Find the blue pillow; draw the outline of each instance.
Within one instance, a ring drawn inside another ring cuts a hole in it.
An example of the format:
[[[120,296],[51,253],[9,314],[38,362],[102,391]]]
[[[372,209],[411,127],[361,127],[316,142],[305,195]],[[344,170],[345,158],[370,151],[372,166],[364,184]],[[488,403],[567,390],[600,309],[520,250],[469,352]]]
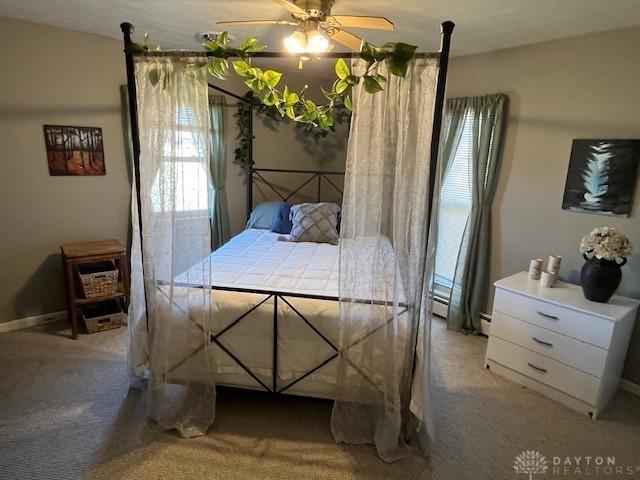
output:
[[[293,225],[289,217],[290,215],[291,205],[287,203],[281,202],[279,206],[278,210],[272,224],[271,229],[272,232],[283,234],[290,234],[292,229]]]
[[[263,202],[255,206],[252,211],[246,226],[247,229],[251,228],[256,229],[265,229],[270,230],[272,226],[280,205],[283,202],[273,201],[271,202]]]

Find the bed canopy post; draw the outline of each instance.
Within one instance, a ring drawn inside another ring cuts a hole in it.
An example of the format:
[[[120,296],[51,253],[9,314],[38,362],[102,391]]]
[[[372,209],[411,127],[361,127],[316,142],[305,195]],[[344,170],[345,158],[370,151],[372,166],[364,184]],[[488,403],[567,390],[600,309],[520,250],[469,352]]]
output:
[[[142,230],[142,222],[140,212],[141,201],[140,196],[140,145],[138,121],[137,108],[137,92],[135,80],[135,73],[133,57],[130,51],[130,47],[132,43],[132,36],[134,29],[132,23],[125,22],[120,25],[123,34],[127,84],[128,102],[130,121],[130,125],[133,155],[133,163],[135,178],[140,228]]]
[[[439,69],[437,79],[436,92],[434,104],[434,113],[431,142],[428,187],[428,207],[426,220],[425,237],[427,244],[427,249],[430,248],[428,244],[431,232],[431,219],[434,200],[438,159],[443,117],[446,98],[446,85],[451,42],[451,38],[455,25],[453,21],[446,21],[441,24],[441,44],[439,62]],[[413,362],[411,375],[414,376],[417,368],[417,357],[416,352],[418,344],[419,328],[415,332]],[[427,254],[424,257],[424,271],[426,276],[428,268],[429,255],[427,250]]]
[[[143,275],[144,277],[144,258],[142,220],[141,203],[140,162],[140,144],[138,120],[137,105],[137,94],[133,56],[131,52],[132,38],[134,27],[131,23],[123,22],[120,27],[123,33],[123,38],[126,70],[130,133],[132,145],[134,178],[136,191],[136,197],[140,246],[140,251]],[[148,330],[148,306],[146,292],[144,292],[145,306],[145,312]]]
[[[253,177],[254,173],[253,160],[253,110],[254,112],[253,106],[250,105],[248,123],[249,143],[248,148],[248,163],[247,167],[246,202],[247,202],[246,209],[247,223],[249,220],[251,215],[253,203]]]
[[[429,237],[434,196],[435,182],[437,171],[439,148],[445,103],[446,87],[451,40],[452,33],[456,24],[451,21],[446,21],[441,24],[441,40],[440,57],[435,99],[430,158],[429,186],[428,193],[429,197],[428,204],[427,229],[426,227],[427,239]]]

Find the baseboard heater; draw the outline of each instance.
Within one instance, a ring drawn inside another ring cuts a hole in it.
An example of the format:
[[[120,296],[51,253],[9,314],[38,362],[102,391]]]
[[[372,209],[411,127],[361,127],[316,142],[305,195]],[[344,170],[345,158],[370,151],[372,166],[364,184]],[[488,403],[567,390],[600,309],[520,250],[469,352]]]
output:
[[[437,316],[441,317],[445,319],[447,318],[449,304],[449,300],[447,298],[437,294],[435,294],[433,304],[433,313]],[[481,332],[484,335],[489,336],[490,328],[491,318],[490,314],[482,313],[481,318],[482,323]]]

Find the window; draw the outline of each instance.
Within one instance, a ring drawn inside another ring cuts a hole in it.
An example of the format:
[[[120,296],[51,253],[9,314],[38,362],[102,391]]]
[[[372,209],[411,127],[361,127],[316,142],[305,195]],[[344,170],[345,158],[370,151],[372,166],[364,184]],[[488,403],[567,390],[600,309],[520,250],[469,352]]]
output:
[[[438,229],[435,264],[435,280],[438,285],[451,288],[453,282],[459,250],[472,203],[471,198],[471,185],[472,179],[471,164],[471,156],[473,141],[473,115],[467,115],[464,120],[463,129],[458,149],[445,176],[441,190],[438,217]]]
[[[166,160],[162,162],[151,189],[152,208],[154,212],[186,212],[209,211],[209,181],[207,169],[207,156],[208,152],[204,152],[204,148],[207,144],[201,136],[207,134],[194,125],[193,112],[190,108],[177,108],[174,129],[162,132],[164,139],[162,155]]]

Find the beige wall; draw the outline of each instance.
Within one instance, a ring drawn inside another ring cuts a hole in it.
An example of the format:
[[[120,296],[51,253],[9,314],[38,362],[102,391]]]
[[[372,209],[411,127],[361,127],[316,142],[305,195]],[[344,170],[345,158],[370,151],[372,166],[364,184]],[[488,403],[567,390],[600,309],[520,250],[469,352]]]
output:
[[[124,242],[127,238],[129,183],[123,143],[119,87],[125,79],[121,43],[111,39],[24,22],[0,18],[0,63],[2,67],[0,80],[0,219],[0,322],[64,309],[64,291],[59,246],[64,243],[106,238],[116,238]],[[43,124],[93,126],[102,128],[107,175],[103,177],[54,177],[49,175],[43,134]]]
[[[503,162],[494,209],[492,267],[492,281],[527,268],[529,259],[554,254],[563,255],[562,277],[575,282],[579,281],[579,270],[584,262],[577,251],[577,245],[583,234],[598,226],[605,225],[613,226],[628,234],[637,249],[623,270],[623,280],[618,293],[640,298],[640,188],[637,188],[631,217],[627,219],[568,212],[561,209],[562,200],[572,140],[578,138],[640,138],[640,28],[631,28],[490,53],[454,58],[451,63],[448,96],[470,96],[501,92],[509,96],[510,102]],[[635,328],[624,376],[640,384],[640,327]]]
[[[59,246],[64,243],[113,237],[126,242],[129,220],[129,176],[123,141],[119,86],[125,82],[124,61],[120,42],[102,37],[0,17],[0,40],[5,47],[0,52],[0,63],[3,67],[0,80],[0,160],[3,172],[0,179],[0,322],[64,309],[64,293]],[[301,141],[291,124],[275,124],[255,119],[255,160],[259,167],[310,169],[317,168],[342,170],[344,166],[347,134],[346,129],[317,145]],[[49,177],[42,128],[44,124],[97,126],[103,129],[107,176],[102,177]],[[234,234],[242,230],[246,222],[245,177],[238,166],[232,164],[237,134],[233,114],[236,110],[234,100],[227,99],[229,106],[226,113],[228,170],[227,193],[230,206],[232,230]],[[317,79],[333,72],[327,65],[312,62],[300,73],[291,59],[269,65],[286,72],[284,80],[298,90],[306,83],[317,85]],[[248,90],[239,81],[228,80],[223,86],[240,94]],[[282,181],[286,185],[293,185],[300,179],[288,177]],[[50,53],[34,55],[44,47]],[[256,190],[256,201],[264,199]]]
[[[254,114],[254,159],[256,168],[344,171],[349,124],[343,125],[334,133],[316,143],[312,140],[303,137],[290,121],[276,122],[262,115]],[[236,101],[226,96],[227,107],[225,118],[227,135],[227,196],[230,212],[231,229],[233,234],[237,234],[244,229],[246,222],[246,177],[240,168],[233,163],[237,131],[234,115],[237,110]],[[318,102],[323,102],[319,87],[330,89],[334,78],[332,61],[311,61],[300,72],[294,59],[275,60],[269,60],[268,65],[256,59],[255,64],[263,68],[273,68],[283,72],[282,83],[297,91],[303,88],[305,84],[310,84],[309,97]],[[309,178],[308,176],[287,174],[264,174],[266,179],[284,189],[295,188]],[[261,201],[278,199],[268,188],[256,181],[254,189],[254,204]],[[241,96],[247,89],[240,81],[233,77],[222,83],[218,81],[213,82]],[[292,199],[298,202],[314,199],[317,183],[312,182],[301,191],[301,195]],[[334,200],[330,185],[323,184],[323,200]],[[342,184],[342,180],[338,177],[331,177],[334,183]]]

